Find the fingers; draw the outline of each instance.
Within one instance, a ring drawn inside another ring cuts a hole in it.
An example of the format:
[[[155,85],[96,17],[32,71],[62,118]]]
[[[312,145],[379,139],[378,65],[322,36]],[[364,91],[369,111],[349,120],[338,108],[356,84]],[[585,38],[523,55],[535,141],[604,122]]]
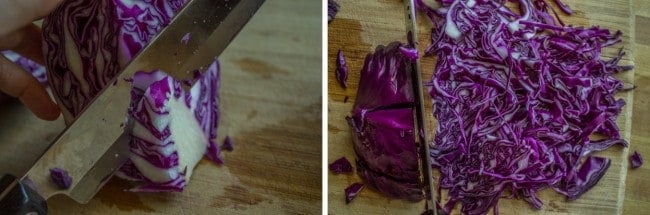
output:
[[[41,30],[31,22],[46,15],[64,0],[5,0],[0,2],[0,36],[0,50],[11,49],[16,52],[41,64],[44,63],[43,56],[41,50]],[[0,90],[11,96],[16,97],[39,118],[47,120],[54,120],[59,117],[60,111],[51,99],[41,84],[30,74],[11,62],[5,58],[0,56]]]
[[[62,2],[62,0],[4,0],[0,2],[0,27],[0,37],[3,37],[11,32],[15,31],[20,28],[27,25],[33,21],[46,15]]]
[[[41,28],[34,24],[29,24],[29,25],[9,34],[4,37],[0,37],[0,50],[11,50],[19,54],[24,57],[26,57],[33,61],[42,65],[44,64],[44,61],[42,51],[42,33]]]
[[[51,99],[41,84],[30,74],[4,57],[0,57],[0,91],[1,91],[11,96],[19,98],[20,101],[38,117],[45,120],[54,120],[58,118],[60,111],[55,103]]]
[[[31,24],[19,30],[21,38],[19,39],[20,41],[10,48],[4,48],[6,49],[10,49],[15,52],[22,56],[26,57],[39,64],[44,65],[44,61],[42,49],[42,33],[41,28],[34,24]],[[2,49],[1,45],[0,49]]]

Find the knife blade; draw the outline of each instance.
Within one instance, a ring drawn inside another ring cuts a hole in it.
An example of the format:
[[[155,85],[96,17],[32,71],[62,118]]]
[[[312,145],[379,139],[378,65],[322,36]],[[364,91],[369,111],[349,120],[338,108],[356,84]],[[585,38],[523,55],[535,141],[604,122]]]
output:
[[[115,85],[109,84],[105,88],[70,126],[62,132],[26,174],[13,180],[0,194],[0,209],[13,192],[14,188],[30,189],[44,200],[56,194],[66,194],[79,203],[87,203],[101,187],[108,177],[127,160],[129,134],[132,121],[125,124],[130,97],[131,84],[123,80],[130,78],[137,71],[151,71],[155,69],[161,69],[176,78],[182,79],[190,74],[182,68],[197,68],[206,64],[225,49],[263,3],[265,0],[230,0],[226,1],[204,0],[190,0],[171,22],[169,26],[163,29],[125,68],[121,73],[108,83],[118,82]],[[60,190],[50,181],[49,168],[59,167],[66,170],[73,179],[71,187],[66,190]],[[211,58],[193,59],[198,49],[211,56]],[[186,44],[181,45],[180,40],[186,34],[191,34],[191,40]],[[209,49],[200,49],[206,41],[214,45]]]
[[[414,127],[420,158],[419,164],[420,164],[421,179],[425,193],[427,208],[427,210],[432,212],[432,214],[437,215],[436,204],[436,199],[431,168],[431,161],[429,145],[427,142],[427,138],[424,113],[424,102],[422,77],[419,58],[417,58],[410,66],[410,71],[412,75],[414,95],[416,96],[416,104],[414,109],[414,113],[416,121]],[[405,7],[405,22],[408,44],[412,48],[418,49],[416,17],[414,0],[404,0]]]

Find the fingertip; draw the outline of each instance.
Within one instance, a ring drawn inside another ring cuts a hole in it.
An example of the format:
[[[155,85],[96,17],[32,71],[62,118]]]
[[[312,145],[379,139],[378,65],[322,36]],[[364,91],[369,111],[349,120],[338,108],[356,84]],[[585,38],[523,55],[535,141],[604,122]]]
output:
[[[37,116],[40,118],[44,120],[51,121],[58,119],[61,112],[57,105],[51,102],[50,103],[49,108],[48,106],[41,115],[42,116]]]
[[[39,118],[45,120],[51,121],[55,120],[59,117],[60,113],[60,109],[51,99],[43,87],[39,85],[30,87],[27,88],[22,95],[19,96],[19,100],[33,113]]]
[[[0,91],[1,91],[13,97],[17,97],[31,112],[39,118],[45,120],[56,120],[60,114],[60,108],[54,103],[43,85],[38,81],[29,73],[0,55]]]

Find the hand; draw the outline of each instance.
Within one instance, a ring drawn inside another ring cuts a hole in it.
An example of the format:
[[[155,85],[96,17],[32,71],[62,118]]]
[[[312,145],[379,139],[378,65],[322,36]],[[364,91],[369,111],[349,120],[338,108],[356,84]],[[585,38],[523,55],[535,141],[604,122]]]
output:
[[[0,0],[0,34],[0,50],[12,50],[40,64],[44,64],[43,56],[41,47],[42,43],[41,38],[42,34],[40,28],[31,22],[46,15],[56,7],[63,0]],[[32,75],[4,57],[0,55],[0,91],[17,98],[38,117],[45,120],[54,120],[58,118],[60,111],[57,106],[51,99],[44,88]]]

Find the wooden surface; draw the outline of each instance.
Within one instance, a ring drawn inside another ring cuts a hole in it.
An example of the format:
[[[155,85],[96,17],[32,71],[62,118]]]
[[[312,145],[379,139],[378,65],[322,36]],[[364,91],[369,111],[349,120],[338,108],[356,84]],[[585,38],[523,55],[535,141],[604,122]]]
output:
[[[630,153],[636,150],[645,157],[646,163],[638,169],[628,171],[626,182],[625,198],[623,214],[647,214],[650,209],[650,175],[650,67],[650,37],[650,1],[646,0],[633,0],[632,24],[634,33],[634,38],[632,47],[634,47],[635,71],[635,84],[637,87],[634,91],[634,98],[631,142]]]
[[[344,117],[350,114],[354,101],[361,68],[366,54],[374,50],[375,46],[388,43],[396,40],[405,41],[404,18],[400,1],[383,0],[377,1],[362,1],[340,0],[341,8],[336,18],[328,27],[328,132],[329,136],[328,151],[328,163],[344,156],[351,160],[355,159],[350,131]],[[625,187],[625,180],[628,169],[628,149],[614,147],[598,155],[612,158],[611,166],[599,184],[576,201],[568,202],[560,195],[548,189],[539,193],[544,205],[543,210],[535,212],[525,201],[503,199],[498,203],[501,214],[518,214],[637,214],[648,211],[647,192],[637,193],[634,200],[641,209],[630,211],[624,207]],[[567,23],[585,26],[597,25],[614,30],[621,30],[623,34],[623,43],[616,46],[623,46],[628,55],[622,60],[621,64],[633,64],[634,52],[640,48],[631,45],[634,40],[633,20],[633,2],[625,0],[601,1],[564,0],[575,12],[573,16],[564,18]],[[328,173],[329,187],[328,193],[330,214],[420,214],[424,208],[424,202],[413,203],[400,200],[392,200],[367,187],[349,206],[344,203],[344,190],[349,184],[362,181],[356,174],[348,175],[336,175]],[[633,99],[633,93],[622,93],[617,96],[626,99],[627,103],[618,121],[623,138],[630,140],[632,110],[634,106],[635,127],[644,127],[636,124],[650,122],[650,113],[646,113],[646,120],[638,123],[640,108],[647,112],[648,99],[642,100],[645,104],[637,104]],[[336,54],[339,49],[343,50],[349,66],[348,88],[344,90],[337,84],[334,73]],[[420,52],[430,43],[430,23],[422,16],[418,16],[418,35],[421,47]],[[422,58],[423,77],[426,82],[432,77],[434,58]],[[634,96],[650,94],[650,74],[645,73],[645,86],[640,85],[637,77],[637,87],[645,89],[645,94],[635,89]],[[431,111],[430,100],[427,112],[430,138],[432,138],[435,124]],[[626,83],[632,83],[634,79],[634,71],[617,76]],[[649,185],[644,181],[648,175],[634,177],[636,186],[630,189]],[[632,141],[632,150],[644,144],[637,135]],[[645,126],[645,132],[635,132],[645,136],[644,143],[650,142],[650,130]],[[613,56],[617,49],[608,49],[604,56]],[[647,24],[637,28],[647,28],[650,19],[646,19]],[[649,5],[647,1],[637,0],[642,4]],[[346,96],[350,97],[347,103],[343,102]],[[646,147],[648,153],[650,156],[650,147]],[[650,57],[650,47],[646,55]],[[637,66],[636,72],[643,70]],[[633,195],[628,192],[627,196]]]
[[[234,151],[221,153],[226,164],[218,166],[204,159],[200,162],[185,190],[181,193],[134,193],[122,191],[133,186],[124,181],[114,178],[86,205],[79,204],[64,196],[55,196],[48,201],[51,214],[106,214],[110,213],[129,214],[261,214],[320,214],[321,208],[321,58],[321,5],[319,1],[268,0],[222,55],[221,116],[218,132],[220,143],[227,134],[234,139]],[[0,151],[16,152],[6,156],[0,156],[0,171],[16,174],[25,171],[47,145],[63,128],[62,120],[51,122],[38,121],[17,102],[0,107]]]

